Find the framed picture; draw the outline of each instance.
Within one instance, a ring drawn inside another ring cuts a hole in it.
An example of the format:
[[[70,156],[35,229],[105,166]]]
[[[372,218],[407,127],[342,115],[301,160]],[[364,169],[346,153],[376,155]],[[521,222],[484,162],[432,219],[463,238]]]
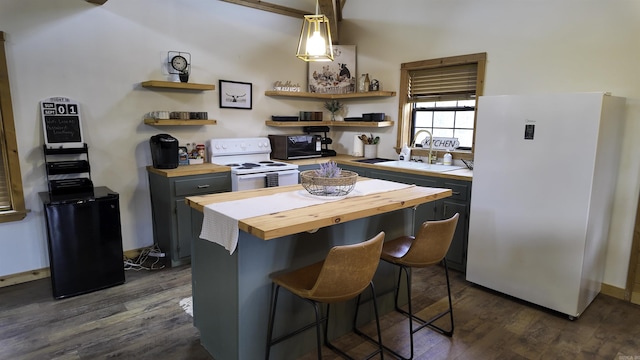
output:
[[[339,94],[356,92],[357,75],[356,68],[356,45],[333,45],[334,58],[334,62],[309,62],[308,71],[308,84],[309,92],[316,93]]]
[[[219,96],[220,108],[252,109],[252,84],[250,83],[231,81],[223,80],[219,80]]]

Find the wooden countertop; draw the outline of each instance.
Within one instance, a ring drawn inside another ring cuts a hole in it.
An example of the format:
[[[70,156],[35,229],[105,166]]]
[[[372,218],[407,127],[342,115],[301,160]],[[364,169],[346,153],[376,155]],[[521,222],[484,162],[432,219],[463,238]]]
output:
[[[364,159],[363,157],[356,157],[349,155],[338,155],[333,157],[324,157],[307,159],[293,160],[285,160],[287,162],[299,165],[313,165],[323,163],[330,161],[334,161],[339,164],[352,165],[373,169],[382,170],[419,175],[424,175],[443,178],[455,179],[459,180],[472,181],[473,175],[473,171],[468,169],[462,169],[445,172],[435,172],[424,170],[406,169],[375,165],[356,161]]]
[[[328,226],[410,207],[448,197],[453,193],[450,189],[432,188],[414,186],[404,189],[348,198],[337,201],[291,210],[238,220],[239,229],[265,240],[272,239]],[[281,192],[304,190],[301,185],[291,185],[270,188],[187,197],[185,201],[191,207],[202,212],[205,205],[216,203],[265,196]],[[362,177],[359,181],[367,181],[368,179]]]
[[[166,177],[173,177],[194,175],[198,175],[222,172],[230,171],[230,167],[226,166],[207,163],[203,164],[185,165],[181,165],[174,169],[158,169],[151,166],[147,166],[147,171],[153,173]]]
[[[419,175],[424,175],[436,177],[472,181],[473,175],[473,171],[468,169],[462,169],[445,172],[434,172],[423,170],[405,169],[380,166],[374,164],[362,163],[356,161],[364,159],[363,157],[356,157],[349,155],[339,155],[332,157],[324,157],[295,160],[277,160],[299,165],[312,165],[324,163],[330,161],[334,161],[339,164],[351,165],[374,169]],[[147,171],[167,177],[187,176],[230,171],[230,167],[206,163],[205,164],[187,165],[181,165],[175,169],[157,169],[147,165]]]

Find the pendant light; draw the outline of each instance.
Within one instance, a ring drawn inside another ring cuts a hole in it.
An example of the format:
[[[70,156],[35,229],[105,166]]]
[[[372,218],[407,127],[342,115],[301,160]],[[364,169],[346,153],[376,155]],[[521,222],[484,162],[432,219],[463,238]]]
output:
[[[305,61],[333,61],[333,52],[329,21],[325,15],[319,14],[319,4],[316,0],[316,15],[304,15],[304,21],[301,32],[298,46],[296,56]]]

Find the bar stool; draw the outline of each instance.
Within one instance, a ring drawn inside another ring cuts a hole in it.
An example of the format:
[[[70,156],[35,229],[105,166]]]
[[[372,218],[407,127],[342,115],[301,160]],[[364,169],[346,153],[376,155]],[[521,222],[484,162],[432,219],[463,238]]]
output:
[[[360,294],[369,286],[373,300],[377,331],[378,341],[368,337],[372,341],[378,345],[378,349],[368,356],[367,359],[379,353],[383,358],[383,349],[381,339],[381,333],[375,291],[372,280],[379,263],[385,233],[381,232],[374,237],[361,243],[333,247],[323,261],[289,272],[271,275],[272,281],[272,295],[267,338],[266,359],[269,359],[271,347],[279,343],[315,326],[316,330],[318,359],[322,358],[321,326],[324,321],[324,344],[329,348],[347,358],[351,357],[328,341],[327,335],[328,329],[329,307],[331,303],[343,302],[357,297],[356,309],[360,306]],[[301,328],[273,339],[273,331],[278,295],[281,287],[313,305],[315,312],[316,321]],[[319,303],[327,304],[325,315],[322,319]],[[354,328],[358,315],[356,310],[354,318]]]
[[[400,269],[395,291],[395,310],[409,317],[410,348],[411,354],[407,359],[395,351],[384,345],[384,348],[400,359],[407,360],[412,359],[414,355],[414,333],[426,327],[430,328],[444,335],[452,337],[454,329],[453,314],[450,285],[448,269],[445,258],[453,238],[459,217],[458,212],[449,219],[436,221],[425,221],[420,227],[416,236],[404,236],[385,242],[381,255],[382,260],[398,266]],[[411,267],[421,268],[436,264],[442,262],[443,264],[446,278],[449,308],[427,320],[421,318],[413,314],[411,296]],[[405,273],[408,301],[408,312],[400,308],[398,302],[402,273]],[[450,323],[450,330],[446,330],[432,323],[449,313]],[[414,330],[413,320],[421,324]],[[355,329],[356,333],[365,336],[359,330]]]

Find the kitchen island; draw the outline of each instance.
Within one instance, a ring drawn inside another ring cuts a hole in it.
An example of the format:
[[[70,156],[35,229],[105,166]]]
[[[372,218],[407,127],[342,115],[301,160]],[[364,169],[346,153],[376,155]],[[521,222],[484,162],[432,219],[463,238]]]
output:
[[[323,259],[332,246],[356,243],[369,239],[381,231],[385,231],[387,239],[413,232],[415,206],[451,196],[452,190],[411,186],[403,189],[347,198],[330,202],[238,220],[239,233],[237,247],[232,253],[216,243],[198,238],[192,240],[192,273],[194,325],[199,329],[202,344],[215,359],[251,359],[264,358],[267,324],[271,291],[270,273],[298,267]],[[305,191],[300,184],[272,188],[189,197],[185,200],[192,209],[193,233],[199,235],[203,217],[202,212],[206,205],[245,199],[255,200],[257,205],[267,196],[280,193]],[[285,292],[281,297],[275,332],[279,334],[313,319],[313,312],[308,304],[293,298]],[[272,358],[291,359],[312,350],[315,346],[315,332],[309,331],[272,348]],[[394,268],[382,262],[374,279],[382,313],[390,311],[393,307]],[[330,337],[340,336],[350,330],[354,302],[332,307]],[[366,302],[361,314],[362,322],[371,320],[370,302]],[[366,179],[360,181],[375,181]]]

